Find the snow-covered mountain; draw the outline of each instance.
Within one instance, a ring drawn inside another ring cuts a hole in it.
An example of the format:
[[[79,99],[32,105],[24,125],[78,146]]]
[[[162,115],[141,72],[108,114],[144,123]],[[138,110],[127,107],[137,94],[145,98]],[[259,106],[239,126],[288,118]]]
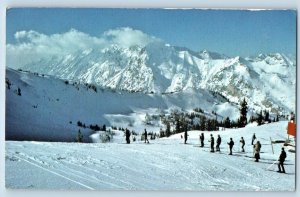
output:
[[[256,57],[250,57],[246,58],[238,57],[228,57],[224,55],[207,51],[195,52],[186,48],[170,46],[161,40],[152,37],[143,33],[143,36],[148,38],[146,43],[136,43],[126,46],[116,43],[111,43],[104,46],[100,44],[89,47],[85,47],[79,48],[67,54],[59,54],[44,56],[38,56],[25,64],[15,65],[8,65],[8,66],[59,77],[59,78],[87,83],[96,84],[103,87],[134,92],[156,93],[184,91],[191,88],[198,89],[206,89],[217,92],[228,98],[232,102],[239,102],[245,97],[252,108],[257,110],[264,109],[270,110],[273,112],[286,112],[295,111],[296,64],[295,59],[279,53],[269,54],[261,54]],[[128,29],[121,29],[118,31],[128,31]],[[8,53],[10,52],[11,44],[8,48]]]
[[[215,115],[211,115],[213,110],[223,117],[228,116],[233,119],[237,119],[239,115],[238,106],[228,102],[223,97],[206,90],[200,90],[190,89],[183,92],[164,94],[147,94],[139,92],[131,93],[127,91],[119,91],[103,89],[86,84],[71,83],[51,76],[37,74],[7,69],[6,74],[7,85],[6,92],[6,140],[13,140],[64,141],[75,141],[77,134],[79,128],[84,135],[84,141],[88,142],[93,132],[90,128],[86,128],[78,127],[77,122],[80,121],[88,127],[91,125],[103,125],[127,128],[138,133],[142,132],[145,128],[150,131],[157,132],[164,127],[162,124],[152,125],[145,124],[145,114],[154,114],[158,116],[162,113],[168,113],[174,109],[189,111],[199,107],[203,109],[211,118],[215,118]]]

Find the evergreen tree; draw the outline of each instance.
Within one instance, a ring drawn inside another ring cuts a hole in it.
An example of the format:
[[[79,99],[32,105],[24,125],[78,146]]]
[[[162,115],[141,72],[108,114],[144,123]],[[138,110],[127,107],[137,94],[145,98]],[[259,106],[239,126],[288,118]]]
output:
[[[165,132],[162,130],[160,130],[159,138],[160,136],[160,138],[165,137]]]
[[[18,86],[17,93],[17,95],[21,96],[21,90]]]
[[[206,127],[208,131],[212,131],[213,130],[212,127],[212,120],[208,119],[207,122],[207,126]]]
[[[265,117],[264,118],[265,122],[270,122],[269,115],[269,113],[266,109],[265,111],[264,114],[265,112]]]
[[[206,117],[205,116],[201,116],[200,119],[200,130],[202,131],[206,130]]]
[[[256,120],[255,119],[252,115],[250,118],[250,123],[252,123]]]
[[[261,125],[263,121],[263,117],[262,112],[261,110],[259,114],[258,113],[258,118],[257,119],[258,125]]]
[[[226,128],[230,128],[231,126],[231,122],[229,117],[227,117],[224,122],[225,129]]]
[[[183,132],[188,131],[188,123],[184,121],[182,125],[183,131],[185,131]]]
[[[247,123],[247,119],[248,105],[245,99],[246,98],[244,98],[240,105],[241,105],[240,112],[240,116],[239,121],[240,119],[239,123],[239,127],[245,127],[245,126]]]
[[[175,133],[180,133],[181,129],[180,128],[181,125],[180,124],[179,118],[176,118],[175,123]]]
[[[238,118],[237,121],[237,125],[239,128],[244,127],[241,125],[243,125],[241,121],[240,122],[240,118]]]
[[[168,137],[171,135],[170,125],[170,122],[167,122],[166,127],[166,134],[165,132],[167,138]]]
[[[82,122],[78,121],[77,124],[77,126],[82,127]]]
[[[195,114],[192,112],[190,116],[191,122],[190,122],[193,128],[194,122]]]

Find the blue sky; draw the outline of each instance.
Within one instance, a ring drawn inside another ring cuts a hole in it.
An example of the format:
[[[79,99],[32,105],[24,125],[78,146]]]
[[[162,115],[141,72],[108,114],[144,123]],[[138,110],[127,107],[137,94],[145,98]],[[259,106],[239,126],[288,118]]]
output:
[[[101,36],[106,30],[122,27],[129,27],[140,30],[147,34],[157,37],[172,45],[186,47],[195,51],[199,51],[205,49],[233,56],[239,55],[244,57],[261,53],[269,53],[276,52],[292,54],[296,54],[296,11],[251,11],[229,10],[200,10],[196,9],[190,10],[138,9],[53,9],[42,9],[20,8],[18,9],[10,9],[7,13],[7,43],[15,44],[14,34],[19,31],[26,30],[26,31],[33,30],[48,35],[66,32],[73,28],[79,31],[84,32],[92,36]]]

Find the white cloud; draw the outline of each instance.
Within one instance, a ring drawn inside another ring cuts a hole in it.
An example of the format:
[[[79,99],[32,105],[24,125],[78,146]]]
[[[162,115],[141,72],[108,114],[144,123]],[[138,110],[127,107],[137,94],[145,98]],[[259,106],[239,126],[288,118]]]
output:
[[[91,35],[72,29],[67,32],[59,34],[46,35],[35,31],[20,31],[15,33],[16,44],[7,44],[7,66],[14,68],[18,68],[29,63],[39,61],[40,59],[47,58],[54,56],[61,56],[73,53],[79,50],[96,49],[101,49],[110,45],[115,44],[124,47],[129,47],[133,45],[137,45],[144,46],[151,42],[160,41],[159,39],[150,36],[146,34],[141,31],[132,29],[127,27],[105,31],[101,36],[97,37],[89,36]]]
[[[129,47],[133,45],[145,46],[151,42],[156,41],[160,41],[160,40],[154,37],[152,37],[146,34],[139,30],[134,30],[128,27],[123,28],[106,31],[103,35],[104,39],[112,43],[117,44],[124,47]]]

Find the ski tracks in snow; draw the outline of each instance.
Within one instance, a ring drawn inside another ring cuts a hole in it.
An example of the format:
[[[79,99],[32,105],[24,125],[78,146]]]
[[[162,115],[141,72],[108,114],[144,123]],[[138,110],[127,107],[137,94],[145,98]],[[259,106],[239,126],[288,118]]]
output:
[[[180,190],[184,189],[189,190],[212,191],[235,191],[242,187],[245,191],[270,190],[274,189],[280,175],[275,173],[266,173],[266,163],[254,163],[251,158],[230,156],[225,154],[211,153],[206,150],[209,148],[200,149],[193,146],[179,145],[176,143],[163,146],[155,142],[150,145],[146,144],[98,144],[58,143],[52,143],[46,142],[42,143],[26,142],[7,142],[7,160],[10,162],[18,162],[18,160],[25,162],[37,168],[42,169],[46,172],[62,178],[66,181],[78,185],[76,188],[95,189],[110,190],[108,189],[137,190]],[[280,182],[288,186],[292,183],[286,178]]]
[[[44,167],[40,165],[33,161],[28,160],[31,158],[26,159],[16,155],[12,156],[19,159],[19,160],[27,163],[41,169],[50,173],[56,175],[65,179],[72,182],[77,184],[87,189],[91,190],[95,190],[95,189],[80,182],[72,179],[68,177],[63,175],[60,173],[58,173],[52,170],[49,170],[49,168]]]

